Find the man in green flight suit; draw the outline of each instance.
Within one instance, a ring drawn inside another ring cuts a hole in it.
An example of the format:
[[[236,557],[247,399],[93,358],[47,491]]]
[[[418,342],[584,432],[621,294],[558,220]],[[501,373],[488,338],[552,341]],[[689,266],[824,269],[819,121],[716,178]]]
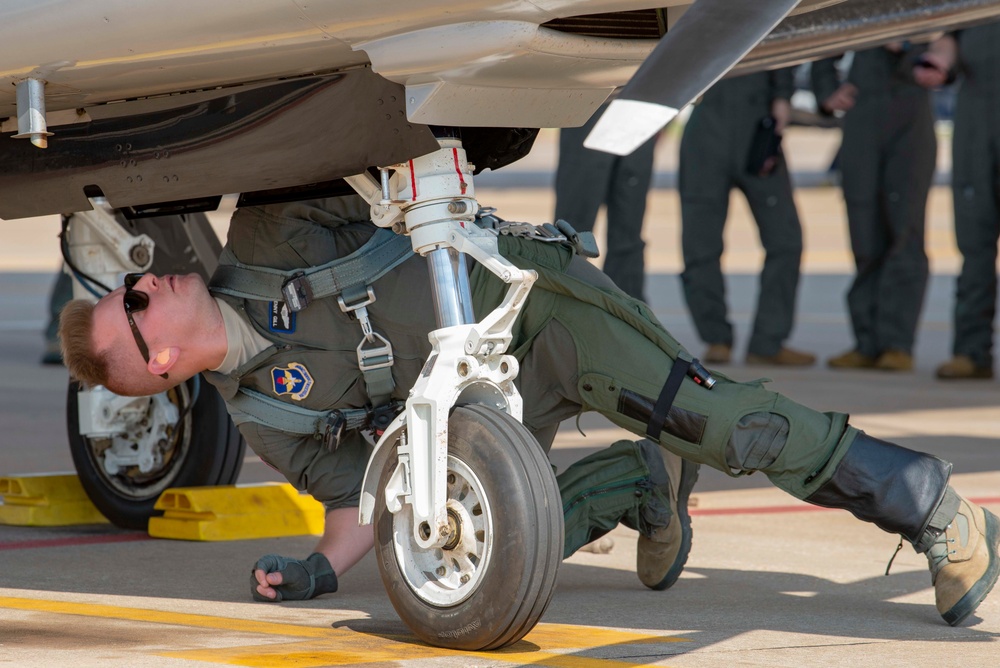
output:
[[[680,149],[679,180],[682,220],[682,249],[685,266],[681,276],[685,299],[700,338],[709,345],[703,359],[709,363],[729,363],[733,344],[733,327],[728,318],[721,259],[723,252],[723,233],[733,187],[742,190],[753,214],[766,255],[760,278],[757,308],[746,356],[747,363],[806,367],[815,363],[815,356],[785,347],[784,343],[792,332],[802,249],[802,233],[786,165],[780,153],[770,157],[770,163],[750,166],[755,141],[765,122],[772,124],[763,130],[779,137],[790,117],[790,98],[794,90],[791,68],[724,79],[709,89],[695,106],[686,125]]]
[[[913,366],[913,348],[929,272],[925,243],[925,220],[926,204],[935,166],[936,146],[929,92],[914,81],[913,67],[926,47],[897,43],[855,53],[846,82],[838,84],[834,58],[816,62],[812,66],[813,87],[822,112],[845,112],[840,167],[852,249],[857,272],[846,297],[855,341],[853,349],[827,360],[830,367],[843,369],[872,368],[888,371],[910,371]]]
[[[948,484],[950,463],[872,438],[847,424],[847,415],[812,411],[754,383],[737,383],[719,375],[713,388],[696,380],[690,357],[641,302],[628,297],[567,247],[505,234],[498,239],[500,252],[517,266],[538,272],[538,278],[517,320],[511,350],[520,362],[519,388],[524,400],[524,424],[547,445],[561,420],[591,409],[646,439],[638,444],[624,441],[573,466],[558,477],[564,506],[574,510],[566,520],[566,555],[624,520],[640,530],[640,578],[651,588],[666,588],[679,576],[691,538],[683,503],[695,478],[690,463],[707,464],[736,476],[760,470],[781,489],[816,505],[843,508],[889,532],[900,533],[928,558],[935,585],[938,611],[953,625],[973,612],[998,578],[1000,527],[996,516],[959,496]],[[142,276],[96,303],[68,306],[61,323],[68,368],[81,380],[127,394],[160,392],[204,370],[228,403],[238,390],[250,388],[305,408],[362,408],[368,400],[355,356],[358,324],[320,298],[296,315],[296,321],[282,317],[279,304],[212,293],[197,276]],[[346,434],[334,452],[312,437],[297,437],[254,422],[237,409],[231,412],[250,445],[266,461],[332,508],[316,553],[304,560],[273,556],[257,563],[255,595],[262,599],[307,598],[336,589],[336,577],[372,547],[372,528],[356,526],[357,491],[367,452],[360,434]],[[235,213],[220,268],[236,261],[304,268],[346,255],[375,239],[365,204],[352,198],[241,209]],[[405,396],[429,350],[426,334],[432,328],[426,264],[412,257],[370,284],[379,299],[368,306],[372,328],[391,341],[400,361],[393,368],[396,398]],[[469,273],[475,311],[483,314],[500,302],[507,286],[479,265]],[[653,441],[686,461],[666,474],[647,452]],[[291,390],[274,379],[293,367],[300,375]],[[658,572],[644,574],[643,553]],[[614,490],[605,498],[589,493],[598,489]]]
[[[1000,129],[997,125],[997,113],[1000,108],[1000,23],[996,22],[947,35],[934,42],[914,71],[917,81],[928,88],[939,87],[961,76],[956,102],[952,148],[952,186],[956,241],[963,258],[963,265],[957,281],[954,307],[952,359],[938,367],[935,374],[942,379],[988,379],[994,376],[992,351],[997,297],[997,252],[1000,235]]]

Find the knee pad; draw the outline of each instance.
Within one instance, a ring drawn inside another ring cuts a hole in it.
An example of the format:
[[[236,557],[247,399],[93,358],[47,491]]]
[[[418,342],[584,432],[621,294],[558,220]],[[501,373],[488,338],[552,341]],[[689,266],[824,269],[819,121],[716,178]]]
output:
[[[725,451],[726,462],[730,469],[738,474],[747,474],[759,470],[766,470],[778,457],[788,441],[789,423],[785,417],[774,413],[761,411],[744,415],[737,423],[731,433]]]

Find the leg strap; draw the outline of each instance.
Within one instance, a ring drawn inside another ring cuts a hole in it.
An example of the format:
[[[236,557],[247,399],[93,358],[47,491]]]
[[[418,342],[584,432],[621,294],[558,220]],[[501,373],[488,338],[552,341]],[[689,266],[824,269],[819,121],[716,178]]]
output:
[[[667,416],[683,380],[691,366],[691,361],[677,358],[674,363],[657,400],[646,428],[646,436],[658,443]]]

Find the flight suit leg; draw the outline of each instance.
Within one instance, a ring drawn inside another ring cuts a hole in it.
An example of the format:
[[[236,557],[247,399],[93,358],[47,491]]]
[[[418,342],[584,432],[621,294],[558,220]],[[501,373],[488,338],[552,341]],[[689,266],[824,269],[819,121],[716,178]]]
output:
[[[645,300],[644,285],[645,278],[644,259],[645,244],[642,238],[642,231],[653,166],[655,139],[646,142],[630,155],[619,157],[612,175],[608,191],[607,210],[607,249],[603,270],[625,293],[637,299]]]
[[[858,105],[846,115],[840,158],[843,194],[845,201],[852,252],[855,260],[856,272],[847,296],[847,303],[857,350],[864,355],[875,358],[882,352],[877,336],[878,304],[878,289],[883,271],[882,262],[890,242],[883,224],[879,191],[880,174],[878,167],[882,158],[882,138],[879,131],[879,116],[883,110],[882,105],[867,104],[860,99]]]
[[[682,252],[685,265],[681,275],[684,297],[695,326],[702,341],[711,344],[733,345],[733,327],[728,317],[724,279],[721,268],[721,259],[724,247],[723,232],[728,213],[730,193],[733,186],[726,147],[719,144],[726,141],[724,137],[713,137],[712,126],[704,122],[700,123],[693,113],[681,143],[679,169],[679,192],[681,200],[682,228]]]
[[[1000,148],[1000,139],[992,121],[989,105],[986,100],[962,98],[956,111],[953,144],[953,200],[956,241],[963,258],[963,264],[957,280],[953,324],[954,330],[953,353],[970,357],[978,368],[993,368],[992,348],[997,296],[997,244],[1000,237],[1000,169],[994,162]]]
[[[884,218],[892,238],[884,257],[876,295],[878,306],[876,337],[882,350],[896,350],[912,354],[914,342],[927,284],[929,269],[925,246],[926,204],[936,162],[936,146],[931,109],[927,99],[922,97],[896,101],[897,113],[892,116],[899,121],[893,132],[894,139],[885,154],[882,191]]]
[[[556,204],[554,217],[568,221],[577,231],[592,231],[601,205],[605,202],[616,157],[610,154],[585,148],[582,144],[599,117],[599,111],[581,128],[565,128],[560,130],[559,147],[559,157],[555,180]]]
[[[623,523],[638,530],[649,529],[642,524],[642,509],[653,492],[650,483],[650,472],[637,443],[621,441],[571,464],[556,477],[564,512],[565,531],[564,558]],[[579,414],[581,410],[581,400],[576,380],[576,359],[572,335],[557,321],[551,320],[539,332],[521,361],[518,383],[524,406],[523,421],[547,453],[550,449],[560,423]],[[590,276],[607,290],[616,290],[612,282],[587,263],[581,262]],[[563,354],[551,354],[558,349]]]
[[[748,348],[749,353],[768,357],[777,354],[792,331],[800,270],[802,247],[802,231],[795,205],[787,167],[783,160],[776,171],[765,177],[748,175],[740,181],[740,187],[746,196],[757,225],[765,254],[764,264],[760,275],[756,315]]]

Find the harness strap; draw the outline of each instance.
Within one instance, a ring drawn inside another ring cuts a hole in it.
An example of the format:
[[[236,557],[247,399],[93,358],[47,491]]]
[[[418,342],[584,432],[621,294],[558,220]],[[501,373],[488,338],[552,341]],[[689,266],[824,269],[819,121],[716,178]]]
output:
[[[308,409],[290,404],[249,389],[240,387],[236,395],[226,402],[245,416],[239,423],[251,420],[283,432],[313,437],[325,441],[330,450],[335,450],[343,434],[348,431],[371,425],[373,415],[380,418],[380,412],[367,409],[342,409],[323,411]],[[390,406],[393,418],[397,412],[401,402],[395,402],[395,406]],[[384,417],[376,422],[385,422]]]
[[[667,416],[683,380],[691,366],[691,361],[677,357],[674,362],[658,398],[655,404],[646,428],[646,436],[658,443]]]
[[[393,353],[390,342],[372,330],[366,307],[376,300],[371,284],[413,255],[412,244],[408,238],[385,229],[378,229],[367,242],[352,254],[313,268],[285,271],[237,262],[236,257],[227,257],[228,263],[219,265],[210,282],[210,287],[213,291],[239,298],[262,301],[283,301],[292,312],[299,312],[316,299],[336,296],[341,309],[359,322],[364,336],[357,349],[359,367],[363,374],[369,399],[373,405],[380,406],[389,402],[395,386],[392,376]]]
[[[306,270],[280,270],[240,263],[231,257],[233,264],[220,264],[209,283],[212,290],[239,298],[266,301],[284,301],[292,311],[300,311],[315,299],[338,295],[351,288],[369,285],[413,255],[412,245],[408,237],[398,235],[387,229],[378,229],[365,244],[352,254]]]

